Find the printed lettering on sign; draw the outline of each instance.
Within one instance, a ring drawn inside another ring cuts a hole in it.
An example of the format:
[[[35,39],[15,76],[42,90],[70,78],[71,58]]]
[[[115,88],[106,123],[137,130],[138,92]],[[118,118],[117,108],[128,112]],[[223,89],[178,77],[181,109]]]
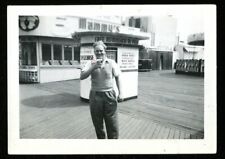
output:
[[[135,52],[123,52],[121,56],[120,66],[121,70],[124,70],[137,69],[138,61],[137,56]]]
[[[94,54],[92,49],[90,48],[84,48],[83,50],[82,48],[80,55],[80,59],[81,67],[84,67],[88,61],[90,61],[94,59]]]

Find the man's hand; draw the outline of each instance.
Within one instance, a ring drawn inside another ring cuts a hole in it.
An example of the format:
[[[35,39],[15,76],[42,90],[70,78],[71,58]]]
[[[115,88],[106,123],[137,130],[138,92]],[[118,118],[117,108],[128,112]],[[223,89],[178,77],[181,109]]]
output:
[[[93,69],[97,69],[102,67],[102,60],[94,60],[93,62],[92,60],[92,65]]]
[[[122,94],[119,94],[118,98],[118,102],[120,102],[124,101]]]

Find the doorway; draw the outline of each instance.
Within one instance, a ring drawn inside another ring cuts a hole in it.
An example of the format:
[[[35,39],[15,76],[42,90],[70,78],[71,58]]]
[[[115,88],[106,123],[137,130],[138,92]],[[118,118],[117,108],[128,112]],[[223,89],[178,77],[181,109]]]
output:
[[[37,63],[36,42],[22,42],[20,43],[21,47],[21,48],[20,56],[19,56],[21,63],[19,64],[24,65],[30,65],[28,66],[32,65],[37,66]]]
[[[114,60],[116,63],[117,61],[117,48],[115,47],[107,47],[106,52],[107,58]]]

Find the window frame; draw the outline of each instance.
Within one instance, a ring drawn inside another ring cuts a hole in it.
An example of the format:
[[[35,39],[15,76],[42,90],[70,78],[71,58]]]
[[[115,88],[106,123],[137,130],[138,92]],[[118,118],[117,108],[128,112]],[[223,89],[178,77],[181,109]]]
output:
[[[87,19],[85,18],[79,18],[79,29],[87,29]]]
[[[80,63],[80,56],[79,59],[75,59],[75,55],[74,57],[75,51],[74,53],[75,49],[73,49],[77,46],[75,45],[70,44],[72,43],[64,44],[56,42],[49,43],[47,42],[42,42],[40,43],[41,47],[41,53],[40,51],[41,56],[40,65],[42,66],[46,66],[46,65],[42,63],[47,60],[43,60],[43,56],[42,47],[43,44],[50,45],[51,51],[51,59],[46,61],[62,61],[61,66],[68,66],[63,64],[64,62],[65,61],[78,61],[76,62]],[[61,52],[60,57],[61,55],[61,60],[56,60],[54,57],[54,45],[60,45],[61,47]],[[71,54],[71,59],[67,60],[65,60],[65,52],[64,47],[66,46],[71,46],[71,50],[72,48],[71,52],[72,56]],[[57,66],[59,65],[49,64],[49,66]]]
[[[102,23],[101,26],[101,32],[107,32],[108,26],[107,24]]]
[[[99,31],[101,30],[101,24],[96,22],[94,22],[94,29],[92,30]]]
[[[62,60],[63,60],[63,44],[62,44],[55,43],[51,45],[53,45],[53,60],[59,60],[57,61]],[[61,56],[61,59],[55,59],[55,51],[54,46],[58,46],[56,45],[60,46],[61,50],[61,55],[58,56]]]
[[[51,43],[41,42],[41,57],[42,57],[40,62],[42,66],[43,64],[43,62],[46,61],[52,60],[52,48],[53,50],[52,45]],[[48,60],[43,60],[43,56],[44,58],[43,53],[43,44],[46,45],[50,45],[50,59]]]
[[[38,58],[37,49],[37,42],[35,41],[20,41],[19,44],[20,49],[19,52],[20,50],[19,57],[19,65],[23,66],[23,65],[37,66],[38,62],[37,56]],[[26,43],[27,46],[28,44],[30,49],[31,45],[29,44],[31,44],[36,48],[32,48],[33,51],[35,51],[34,53],[29,55],[28,54],[26,55],[31,57],[31,60],[30,58],[29,60],[27,56],[27,61],[22,57],[24,56],[23,52],[24,48],[23,44],[24,45],[23,43]],[[25,64],[24,65],[24,60],[25,60]],[[36,61],[33,61],[34,60]]]
[[[73,52],[74,48],[73,50],[73,45],[67,44],[69,45],[65,44],[67,45],[63,45],[63,60],[66,61],[73,60]],[[65,59],[66,56],[65,51],[65,47],[67,46],[71,47],[71,59],[67,59],[69,60]]]

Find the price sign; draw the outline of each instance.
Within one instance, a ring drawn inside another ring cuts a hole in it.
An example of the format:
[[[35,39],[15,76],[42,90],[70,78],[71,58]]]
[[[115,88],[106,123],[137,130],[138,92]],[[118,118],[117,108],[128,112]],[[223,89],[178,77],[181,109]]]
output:
[[[130,70],[137,69],[138,67],[138,56],[136,52],[123,52],[121,53],[120,68],[122,70]]]

